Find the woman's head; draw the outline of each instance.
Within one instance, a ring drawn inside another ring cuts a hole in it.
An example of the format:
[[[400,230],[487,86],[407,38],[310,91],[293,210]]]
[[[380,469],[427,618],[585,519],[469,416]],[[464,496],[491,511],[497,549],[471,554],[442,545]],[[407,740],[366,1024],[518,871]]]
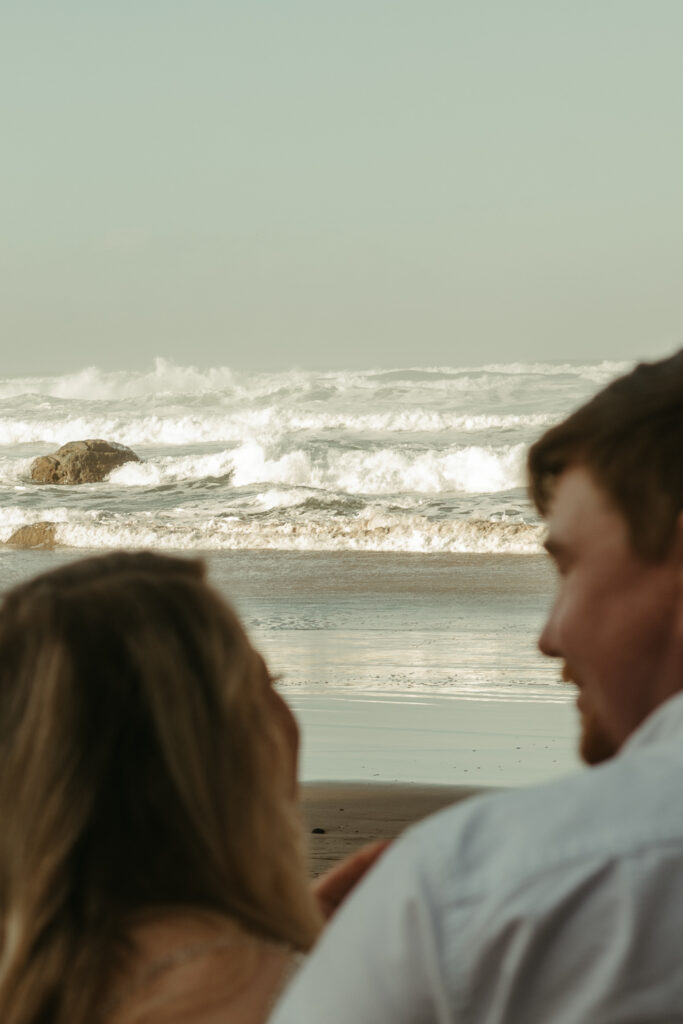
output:
[[[254,932],[304,948],[312,942],[319,922],[308,891],[292,792],[296,761],[294,724],[272,688],[264,662],[251,646],[235,614],[205,581],[202,563],[152,554],[114,554],[73,563],[9,591],[0,609],[0,913],[5,925],[0,967],[0,1004],[9,981],[19,981],[16,968],[33,960],[38,949],[50,950],[57,935],[72,948],[64,967],[101,942],[118,941],[140,911],[193,906],[233,916]]]

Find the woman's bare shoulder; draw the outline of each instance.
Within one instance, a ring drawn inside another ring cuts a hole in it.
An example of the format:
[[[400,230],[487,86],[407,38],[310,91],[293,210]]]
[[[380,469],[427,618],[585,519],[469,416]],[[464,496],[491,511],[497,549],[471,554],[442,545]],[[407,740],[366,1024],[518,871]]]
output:
[[[257,938],[232,921],[212,915],[173,915],[138,925],[132,932],[132,955],[125,970],[119,974],[110,990],[109,1009],[105,1016],[106,1024],[263,1024],[292,969],[294,958],[288,947]]]

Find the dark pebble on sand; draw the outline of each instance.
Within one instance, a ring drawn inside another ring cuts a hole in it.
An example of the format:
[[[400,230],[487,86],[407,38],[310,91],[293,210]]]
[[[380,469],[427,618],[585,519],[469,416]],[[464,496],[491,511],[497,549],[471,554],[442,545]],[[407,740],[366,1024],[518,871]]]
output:
[[[326,830],[322,828],[316,827],[311,830],[313,835],[314,834],[325,834]]]

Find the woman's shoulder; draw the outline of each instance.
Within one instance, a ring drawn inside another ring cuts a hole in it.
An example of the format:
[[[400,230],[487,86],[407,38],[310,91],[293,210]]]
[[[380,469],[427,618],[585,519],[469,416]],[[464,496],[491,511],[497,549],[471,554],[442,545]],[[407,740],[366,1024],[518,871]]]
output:
[[[110,988],[109,1009],[104,1015],[107,1024],[263,1024],[295,964],[295,957],[289,947],[259,938],[232,920],[214,915],[174,914],[137,924],[131,931],[131,951],[123,970],[119,971]]]

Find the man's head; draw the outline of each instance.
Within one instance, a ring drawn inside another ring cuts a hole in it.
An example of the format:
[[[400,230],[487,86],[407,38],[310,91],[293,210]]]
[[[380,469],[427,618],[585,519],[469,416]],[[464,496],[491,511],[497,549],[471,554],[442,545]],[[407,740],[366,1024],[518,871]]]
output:
[[[683,352],[656,364],[643,365],[615,382],[540,439],[529,452],[530,489],[537,506],[548,521],[547,547],[561,574],[558,595],[539,641],[543,653],[564,659],[563,678],[577,683],[583,730],[581,749],[584,759],[593,764],[611,756],[654,708],[683,687]]]

